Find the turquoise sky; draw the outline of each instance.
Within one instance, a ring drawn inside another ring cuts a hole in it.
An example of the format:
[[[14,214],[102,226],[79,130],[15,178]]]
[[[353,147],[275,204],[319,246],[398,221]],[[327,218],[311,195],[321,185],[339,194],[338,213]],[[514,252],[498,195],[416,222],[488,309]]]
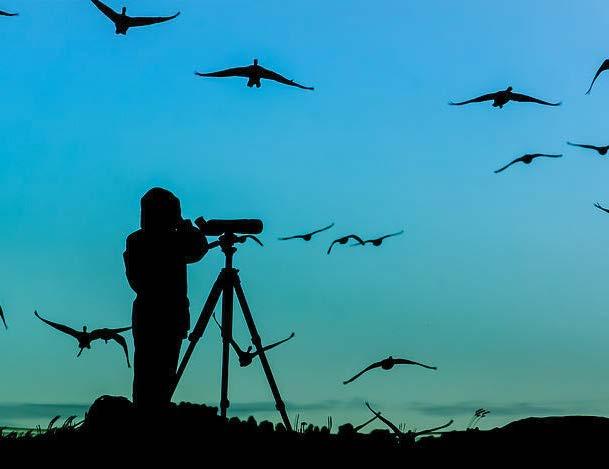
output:
[[[129,324],[133,294],[125,280],[122,256],[126,236],[139,227],[139,197],[152,186],[164,186],[180,197],[185,217],[258,217],[265,221],[264,249],[251,244],[240,248],[236,262],[263,338],[269,343],[295,330],[297,338],[269,355],[291,415],[320,424],[331,414],[337,423],[367,419],[363,401],[370,400],[389,417],[417,429],[453,418],[463,428],[475,407],[489,408],[488,427],[529,415],[609,413],[607,366],[609,311],[605,295],[608,264],[609,216],[592,207],[595,201],[609,205],[609,162],[595,153],[566,146],[566,140],[609,145],[606,118],[609,76],[600,77],[589,97],[584,94],[597,67],[609,54],[609,9],[604,1],[380,1],[258,1],[130,0],[131,15],[183,14],[170,23],[130,31],[126,37],[115,36],[113,25],[87,0],[3,0],[0,9],[21,11],[18,18],[0,18],[2,112],[0,116],[0,303],[6,312],[9,331],[0,330],[0,424],[43,423],[56,413],[67,414],[103,394],[130,395],[132,376],[117,346],[98,343],[76,360],[76,343],[36,321],[33,311],[75,327],[117,327]],[[220,351],[218,329],[212,326],[196,353],[175,398],[218,405]],[[277,419],[259,365],[244,369],[234,366],[231,381],[232,414]],[[192,73],[249,64],[255,56],[264,65],[317,90],[311,93],[265,81],[261,89],[248,89],[243,79],[196,79]],[[543,99],[564,101],[558,109],[512,102],[500,111],[488,103],[456,108],[446,104],[508,87]],[[213,252],[188,271],[194,321],[222,262],[221,253]],[[346,387],[340,383],[365,365],[391,354],[438,365],[438,372],[408,367],[372,373]],[[370,237],[403,229],[407,232],[378,248],[325,250],[334,237],[353,232]],[[515,166],[496,176],[492,170],[527,152],[564,153],[565,158]],[[332,222],[337,226],[310,242],[277,242],[276,237],[320,227]],[[249,339],[241,322],[235,335],[245,347]]]

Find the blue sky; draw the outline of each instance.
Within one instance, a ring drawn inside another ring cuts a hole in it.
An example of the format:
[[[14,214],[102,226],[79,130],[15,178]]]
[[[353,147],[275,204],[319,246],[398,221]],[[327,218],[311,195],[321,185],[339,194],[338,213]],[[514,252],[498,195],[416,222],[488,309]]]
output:
[[[47,422],[39,413],[6,411],[22,404],[85,405],[101,394],[129,395],[132,376],[116,346],[99,343],[76,360],[76,344],[35,320],[33,310],[71,326],[111,327],[129,324],[133,295],[124,276],[122,257],[126,235],[138,228],[140,196],[152,186],[164,186],[180,197],[185,217],[259,217],[265,221],[264,247],[242,246],[235,260],[264,340],[276,340],[295,330],[297,338],[269,355],[284,396],[305,419],[322,423],[329,414],[338,422],[366,420],[365,399],[375,402],[385,415],[419,428],[451,417],[464,426],[474,408],[487,405],[489,427],[531,414],[608,413],[607,336],[609,313],[604,295],[609,217],[593,207],[595,201],[608,204],[607,161],[594,153],[566,146],[565,141],[609,144],[605,115],[609,84],[602,75],[589,97],[584,94],[597,67],[607,56],[607,5],[601,1],[484,2],[340,1],[329,2],[132,0],[127,4],[131,15],[182,14],[172,22],[115,36],[113,25],[86,0],[2,2],[0,9],[20,11],[21,17],[1,19],[3,111],[0,115],[0,215],[0,302],[6,312],[9,331],[0,331],[3,378],[0,390],[0,423]],[[212,327],[197,352],[175,398],[216,405],[219,393],[219,334]],[[276,420],[259,366],[233,370],[230,395],[237,414],[252,412]],[[248,89],[243,79],[197,79],[192,73],[248,64],[256,57],[264,65],[317,90],[308,92],[267,82],[259,89]],[[512,102],[500,111],[488,103],[456,108],[446,104],[508,87],[543,99],[564,101],[558,109]],[[189,270],[191,313],[195,319],[223,260],[216,251]],[[340,383],[358,369],[390,354],[438,365],[438,372],[411,367],[373,373],[346,387]],[[370,237],[404,229],[406,233],[376,249],[338,249],[329,257],[324,252],[333,237],[352,232]],[[277,237],[323,226],[331,221],[337,226],[309,244],[276,242]],[[564,153],[564,158],[514,166],[497,176],[492,171],[527,152]],[[237,328],[236,336],[246,345],[245,328]]]

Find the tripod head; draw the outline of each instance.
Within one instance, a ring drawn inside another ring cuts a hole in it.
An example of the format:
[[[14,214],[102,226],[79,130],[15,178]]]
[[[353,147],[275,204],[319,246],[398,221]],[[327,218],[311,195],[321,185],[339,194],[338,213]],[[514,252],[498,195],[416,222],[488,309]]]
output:
[[[208,248],[212,249],[219,246],[226,257],[226,267],[232,267],[232,258],[236,251],[235,244],[244,244],[249,238],[261,246],[264,244],[253,234],[258,234],[262,232],[263,226],[262,221],[257,219],[221,220],[213,220],[205,221],[201,216],[195,220],[195,223],[202,233],[209,236],[219,236],[217,241],[208,244]]]

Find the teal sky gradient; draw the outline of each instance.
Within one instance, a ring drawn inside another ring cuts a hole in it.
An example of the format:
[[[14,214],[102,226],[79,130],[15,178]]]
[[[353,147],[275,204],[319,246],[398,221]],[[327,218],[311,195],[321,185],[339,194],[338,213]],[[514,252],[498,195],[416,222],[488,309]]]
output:
[[[132,376],[116,346],[97,343],[76,360],[76,344],[35,320],[33,311],[75,327],[119,327],[130,323],[133,294],[125,280],[122,256],[125,239],[139,224],[139,197],[152,186],[164,186],[181,198],[184,217],[257,217],[264,220],[263,249],[251,244],[240,248],[235,261],[263,338],[269,343],[295,330],[297,338],[269,355],[284,396],[306,420],[322,423],[329,414],[339,423],[367,419],[364,399],[375,403],[388,417],[418,428],[453,418],[463,427],[476,407],[487,406],[492,412],[485,425],[498,425],[529,414],[608,413],[609,311],[606,298],[609,216],[592,207],[596,201],[609,205],[608,161],[595,153],[566,146],[566,140],[609,145],[606,118],[609,78],[601,75],[589,97],[584,94],[596,69],[609,54],[609,9],[604,1],[380,1],[267,1],[131,0],[127,6],[131,15],[183,14],[172,22],[115,36],[112,24],[88,1],[4,0],[0,8],[21,11],[19,18],[0,18],[2,112],[0,116],[0,303],[6,312],[9,331],[0,330],[0,424],[45,418],[17,416],[3,409],[22,403],[84,404],[103,394],[130,395]],[[220,334],[211,326],[193,359],[175,398],[218,405]],[[248,89],[242,79],[196,79],[192,73],[249,64],[256,56],[262,65],[317,89],[311,93],[265,81],[261,89]],[[231,399],[240,415],[271,399],[259,367],[232,368]],[[446,104],[510,86],[523,93],[564,104],[557,108],[511,103],[499,111],[487,103],[458,108]],[[189,270],[189,291],[194,321],[222,262],[221,253],[213,252]],[[345,387],[341,382],[368,363],[391,354],[435,364],[439,372],[410,368],[372,373]],[[404,228],[407,232],[378,248],[325,250],[334,237],[353,232],[372,237]],[[514,158],[528,152],[564,153],[564,158],[514,166],[497,176],[493,171]],[[276,241],[276,237],[320,227],[332,221],[336,228],[309,243]],[[249,340],[242,326],[235,334],[245,346]],[[263,406],[258,416],[279,420]]]

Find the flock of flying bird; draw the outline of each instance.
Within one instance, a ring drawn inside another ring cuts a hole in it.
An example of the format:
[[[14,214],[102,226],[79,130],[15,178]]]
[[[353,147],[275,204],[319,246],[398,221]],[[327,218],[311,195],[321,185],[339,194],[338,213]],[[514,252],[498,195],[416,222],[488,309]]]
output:
[[[121,334],[132,328],[128,327],[111,329],[107,328],[96,329],[89,332],[85,325],[81,331],[43,318],[35,311],[35,316],[51,327],[76,339],[79,349],[77,356],[80,356],[85,348],[90,349],[93,341],[100,339],[106,342],[112,340],[122,347],[127,361],[127,367],[131,367],[126,340]],[[272,80],[284,85],[291,86],[306,90],[314,90],[314,88],[302,85],[258,64],[255,58],[252,65],[205,73],[195,72],[196,77],[238,77],[247,78],[247,86],[260,88],[262,79]],[[179,16],[180,12],[170,16],[146,17],[128,16],[124,6],[120,13],[98,0],[90,0],[114,25],[116,34],[125,36],[130,28],[146,26],[170,21]],[[514,92],[510,85],[508,88],[460,102],[449,102],[454,106],[491,101],[493,107],[503,108],[510,101],[525,103],[532,103],[547,106],[559,106],[562,102],[550,102],[523,94]],[[414,365],[433,370],[438,368],[411,360],[389,356],[368,366],[343,383],[348,384],[356,380],[364,374],[375,369],[390,370],[397,365]],[[365,240],[355,234],[346,235],[334,240],[326,250],[329,255],[336,244],[345,245],[351,240],[355,242],[350,246],[364,246],[368,244],[377,247],[381,245],[385,239],[403,234],[403,230],[376,238]],[[250,346],[244,351],[231,336],[231,345],[238,357],[240,366],[244,367],[250,365],[259,353]],[[531,153],[520,156],[494,172],[499,173],[516,163],[530,164],[534,159],[542,157],[551,158],[560,158],[562,154]],[[309,242],[316,235],[332,228],[333,224],[307,233],[278,238],[282,241],[297,239]],[[609,151],[609,145],[600,146],[567,142],[568,145],[593,150],[604,157]],[[609,70],[609,58],[599,67],[586,93],[590,93],[597,79],[604,71]],[[375,416],[361,427],[378,418],[388,425],[399,435],[400,430],[365,403],[369,409]],[[266,346],[262,349],[267,351],[292,339],[296,335],[293,332],[286,338]],[[0,16],[13,17],[19,14],[0,11]],[[4,314],[0,305],[0,319],[8,330]],[[609,213],[609,209],[597,203],[595,207]],[[449,426],[452,422],[431,431]],[[214,320],[221,330],[220,325],[214,315]]]

